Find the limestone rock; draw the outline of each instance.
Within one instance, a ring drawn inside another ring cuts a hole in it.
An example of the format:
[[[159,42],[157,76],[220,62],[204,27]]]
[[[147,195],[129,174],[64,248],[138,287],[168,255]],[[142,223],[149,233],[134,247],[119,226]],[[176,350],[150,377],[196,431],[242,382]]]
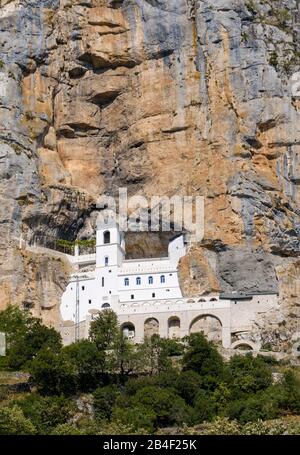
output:
[[[102,194],[117,195],[119,187],[127,187],[129,195],[189,195],[205,197],[205,231],[203,241],[193,246],[180,265],[180,278],[185,294],[201,294],[219,290],[257,292],[270,290],[279,292],[280,306],[277,313],[259,320],[262,342],[268,343],[269,338],[279,349],[288,347],[290,337],[299,330],[299,256],[300,252],[299,187],[300,101],[293,93],[292,75],[300,69],[298,50],[300,37],[298,1],[291,1],[181,0],[42,0],[1,0],[0,103],[0,172],[1,180],[0,245],[1,305],[30,303],[37,314],[41,314],[46,322],[59,322],[58,309],[61,290],[53,270],[56,266],[63,284],[68,272],[55,261],[25,257],[19,246],[21,240],[51,246],[57,237],[72,240],[92,235],[97,197]],[[128,236],[128,255],[151,256],[166,254],[167,234]],[[282,17],[278,12],[284,8],[288,13]],[[41,266],[42,276],[36,272]],[[280,331],[275,335],[274,326]]]

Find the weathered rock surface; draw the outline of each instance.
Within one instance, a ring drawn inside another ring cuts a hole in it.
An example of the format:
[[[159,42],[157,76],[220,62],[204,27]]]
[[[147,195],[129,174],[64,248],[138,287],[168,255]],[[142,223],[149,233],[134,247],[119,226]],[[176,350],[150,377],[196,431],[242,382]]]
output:
[[[300,103],[292,90],[291,77],[299,68],[300,10],[299,1],[195,0],[1,0],[0,19],[0,171],[1,201],[0,224],[0,305],[29,303],[46,322],[58,323],[58,305],[67,271],[54,260],[19,249],[20,237],[27,240],[42,239],[46,245],[54,238],[76,239],[91,236],[94,227],[96,197],[104,193],[115,195],[119,187],[127,187],[130,195],[205,195],[205,237],[182,262],[180,276],[184,292],[199,294],[217,290],[258,291],[278,291],[280,295],[280,321],[284,317],[287,337],[299,327],[299,263]],[[130,237],[129,252],[133,254],[157,255],[165,249],[165,236],[155,237]],[[275,328],[266,327],[267,333],[274,333]]]

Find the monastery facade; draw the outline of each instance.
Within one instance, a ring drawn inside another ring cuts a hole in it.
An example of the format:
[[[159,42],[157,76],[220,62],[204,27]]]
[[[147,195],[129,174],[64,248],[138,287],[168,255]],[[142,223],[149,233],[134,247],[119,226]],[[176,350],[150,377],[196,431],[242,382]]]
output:
[[[102,311],[109,308],[116,312],[123,334],[134,342],[142,342],[145,337],[156,333],[165,338],[180,338],[195,332],[203,331],[208,338],[222,344],[224,348],[233,348],[246,344],[249,349],[259,350],[259,344],[251,342],[247,336],[251,331],[257,317],[275,308],[278,304],[278,295],[262,293],[258,295],[220,294],[194,298],[184,298],[180,288],[178,276],[178,265],[180,260],[187,252],[187,243],[183,234],[175,237],[169,242],[168,257],[130,260],[125,258],[125,242],[124,235],[113,218],[97,222],[96,253],[81,255],[77,246],[74,256],[66,255],[73,266],[74,272],[62,297],[60,310],[62,319],[61,332],[64,343],[68,344],[80,338],[87,338],[91,321]],[[246,334],[237,340],[236,334]]]

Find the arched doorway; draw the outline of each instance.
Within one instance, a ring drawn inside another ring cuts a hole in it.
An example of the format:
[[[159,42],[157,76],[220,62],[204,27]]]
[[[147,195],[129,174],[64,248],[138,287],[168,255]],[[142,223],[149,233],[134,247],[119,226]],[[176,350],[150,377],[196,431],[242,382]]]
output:
[[[168,336],[170,339],[179,338],[180,338],[180,320],[179,318],[174,316],[175,317],[170,317],[168,321]]]
[[[203,315],[199,316],[193,320],[190,326],[190,334],[202,332],[209,341],[212,341],[218,344],[222,344],[222,325],[220,320],[215,316],[207,314],[209,315]]]
[[[135,325],[130,322],[126,322],[128,323],[124,323],[121,327],[121,330],[124,338],[128,339],[129,340],[134,340],[135,336]]]
[[[232,342],[231,348],[234,349],[244,351],[257,351],[259,350],[259,346],[252,342],[248,340],[238,340],[233,343]]]
[[[145,338],[149,338],[154,335],[159,335],[159,323],[157,319],[153,318],[148,318],[144,323],[144,336]]]

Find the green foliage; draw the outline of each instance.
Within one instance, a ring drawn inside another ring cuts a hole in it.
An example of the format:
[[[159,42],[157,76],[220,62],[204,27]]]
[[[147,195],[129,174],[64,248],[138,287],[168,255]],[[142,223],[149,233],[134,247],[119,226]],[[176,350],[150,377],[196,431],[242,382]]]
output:
[[[202,333],[199,333],[190,335],[188,342],[188,348],[183,358],[183,371],[191,370],[200,374],[202,378],[202,388],[208,389],[212,389],[216,386],[223,376],[224,364],[221,356],[211,342],[207,341]]]
[[[28,419],[30,419],[39,434],[46,434],[50,433],[52,429],[58,425],[66,424],[75,411],[75,407],[72,401],[64,397],[43,397],[37,394],[31,394],[22,400],[18,400],[16,403],[23,412],[24,416]]]
[[[5,333],[6,335],[7,348],[9,349],[11,345],[17,341],[21,337],[25,334],[27,330],[30,326],[32,319],[28,313],[20,310],[17,306],[9,305],[6,309],[0,312],[0,331]]]
[[[46,327],[47,326],[42,325],[40,321],[36,320],[31,323],[31,324],[27,331],[16,339],[9,351],[8,362],[9,367],[15,370],[24,369],[26,370],[30,362],[37,354],[40,350],[48,348],[54,351],[59,351],[62,345],[60,334],[55,329]]]
[[[113,421],[119,422],[124,425],[128,425],[131,430],[140,432],[138,434],[152,434],[155,430],[155,424],[157,417],[155,413],[151,408],[136,404],[126,408],[124,407],[116,407],[113,412]]]
[[[161,338],[157,335],[153,335],[152,337],[146,338],[143,344],[139,345],[137,349],[138,353],[138,357],[142,360],[143,368],[144,372],[151,374],[156,374],[165,371],[169,370],[172,366],[171,356],[177,355],[182,349],[179,343]]]
[[[27,369],[29,363],[37,354],[42,349],[49,348],[58,351],[61,347],[61,336],[53,328],[49,328],[43,325],[39,319],[33,318],[27,311],[21,311],[18,307],[10,305],[5,310],[0,312],[0,330],[6,334],[7,346],[7,355],[5,361],[7,367],[14,370]]]
[[[9,345],[7,358],[11,367],[28,369],[36,389],[35,393],[12,401],[12,392],[7,396],[7,374],[2,375],[3,398],[0,416],[0,431],[4,434],[97,434],[116,434],[153,433],[170,426],[200,425],[199,433],[210,434],[256,434],[260,422],[288,415],[300,413],[300,383],[293,369],[287,370],[285,365],[283,380],[273,384],[272,371],[283,367],[271,357],[244,355],[236,355],[225,363],[215,346],[206,340],[203,334],[193,334],[182,342],[162,339],[156,334],[139,345],[133,344],[123,337],[115,313],[109,310],[102,312],[92,324],[89,340],[82,340],[62,348],[60,336],[53,330],[44,327],[40,321],[13,307],[0,312],[0,329],[8,334]],[[88,407],[88,412],[76,408],[75,400],[70,398],[83,392],[92,392],[94,415]],[[282,434],[284,425],[277,423],[272,426],[264,426],[260,434]],[[298,427],[294,426],[285,431],[296,432]]]
[[[76,369],[73,362],[61,352],[54,352],[49,349],[46,349],[39,352],[37,356],[32,361],[30,365],[30,371],[32,378],[38,389],[42,394],[51,395],[73,395],[76,391]]]
[[[214,401],[213,401],[209,392],[205,390],[200,390],[197,395],[195,399],[195,403],[194,407],[195,411],[194,418],[195,418],[195,422],[200,423],[206,421],[211,421],[216,415],[216,406]]]
[[[141,406],[148,409],[155,414],[155,427],[162,427],[172,425],[176,425],[191,422],[191,411],[183,399],[171,389],[164,388],[159,388],[155,386],[150,386],[139,389],[132,399],[133,406]]]
[[[0,435],[32,435],[36,433],[36,429],[30,420],[25,417],[22,411],[19,407],[15,405],[15,406],[9,408],[9,407],[0,408]]]
[[[176,382],[176,387],[180,396],[190,405],[193,405],[195,400],[196,395],[197,395],[202,384],[202,379],[200,375],[194,371],[184,371],[180,373],[180,374]]]
[[[110,420],[112,412],[113,407],[115,403],[116,399],[119,394],[119,388],[115,385],[109,385],[101,388],[97,388],[93,394],[94,403],[93,401],[94,407],[95,417],[99,420]]]
[[[106,310],[101,312],[97,318],[91,322],[90,330],[89,335],[91,340],[96,346],[99,351],[102,352],[113,349],[118,340],[119,332],[117,316],[112,310]]]
[[[277,68],[279,64],[278,55],[276,51],[272,51],[270,57],[269,61],[270,65],[275,66],[273,67]]]
[[[272,382],[272,373],[270,368],[269,368],[261,357],[254,358],[250,355],[243,356],[237,356],[232,357],[227,368],[228,380],[233,397],[237,398],[243,396],[243,394],[251,394],[267,388]]]
[[[85,392],[94,390],[98,385],[101,378],[101,375],[104,369],[105,357],[105,353],[98,350],[95,344],[88,340],[81,340],[63,348],[62,352],[66,359],[68,359],[74,366],[76,377],[76,381],[78,390]]]

